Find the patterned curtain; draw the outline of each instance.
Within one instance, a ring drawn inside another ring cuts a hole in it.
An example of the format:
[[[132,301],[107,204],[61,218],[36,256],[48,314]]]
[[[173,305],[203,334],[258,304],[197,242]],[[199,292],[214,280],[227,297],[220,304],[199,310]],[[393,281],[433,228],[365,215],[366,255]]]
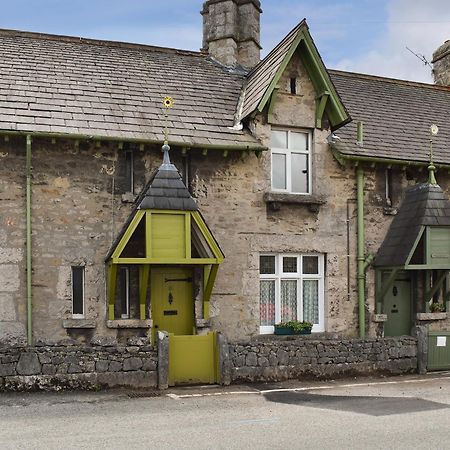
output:
[[[308,321],[314,324],[319,324],[319,309],[318,292],[319,284],[318,280],[303,280],[303,320]]]
[[[281,280],[281,321],[284,322],[292,320],[297,320],[297,280]]]
[[[274,325],[275,321],[275,280],[260,280],[260,320],[261,326],[270,326]]]

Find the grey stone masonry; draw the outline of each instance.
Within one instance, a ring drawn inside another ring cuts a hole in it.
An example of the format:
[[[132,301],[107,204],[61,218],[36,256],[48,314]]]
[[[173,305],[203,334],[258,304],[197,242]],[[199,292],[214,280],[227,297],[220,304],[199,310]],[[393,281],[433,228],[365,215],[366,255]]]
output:
[[[50,390],[73,389],[95,389],[109,387],[153,388],[157,386],[157,372],[158,364],[157,351],[144,339],[129,338],[127,345],[119,345],[107,339],[100,339],[94,338],[89,345],[81,345],[75,341],[67,340],[51,345],[37,345],[33,347],[12,346],[0,348],[0,391]]]
[[[319,340],[313,336],[303,337],[291,336],[287,337],[275,336],[261,336],[249,342],[245,343],[229,344],[229,350],[232,382],[280,381],[290,379],[298,379],[310,377],[323,379],[354,375],[371,375],[379,373],[398,374],[413,372],[417,371],[417,339],[409,337],[369,339]]]
[[[450,40],[446,40],[433,54],[433,70],[434,82],[439,85],[446,86],[450,86]]]
[[[260,15],[262,11],[259,0],[209,0],[204,3],[202,12],[203,18],[203,51],[208,53],[214,58],[226,66],[232,66],[239,65],[245,68],[250,69],[259,63],[260,57]]]

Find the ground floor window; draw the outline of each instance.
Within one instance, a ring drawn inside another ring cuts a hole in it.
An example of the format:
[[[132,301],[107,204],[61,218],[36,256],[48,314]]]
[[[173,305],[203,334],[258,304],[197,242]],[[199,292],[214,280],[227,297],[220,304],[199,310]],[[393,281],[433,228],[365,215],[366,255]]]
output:
[[[273,333],[275,323],[293,320],[302,320],[314,323],[312,332],[324,331],[324,255],[312,254],[262,254],[260,258],[260,333]]]

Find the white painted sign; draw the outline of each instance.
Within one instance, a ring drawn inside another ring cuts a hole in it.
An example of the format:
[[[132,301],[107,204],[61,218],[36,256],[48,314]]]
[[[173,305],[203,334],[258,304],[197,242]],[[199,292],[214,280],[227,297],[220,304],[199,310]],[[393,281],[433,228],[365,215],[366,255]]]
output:
[[[446,341],[447,337],[445,336],[438,336],[437,339],[437,347],[445,347],[446,345]]]

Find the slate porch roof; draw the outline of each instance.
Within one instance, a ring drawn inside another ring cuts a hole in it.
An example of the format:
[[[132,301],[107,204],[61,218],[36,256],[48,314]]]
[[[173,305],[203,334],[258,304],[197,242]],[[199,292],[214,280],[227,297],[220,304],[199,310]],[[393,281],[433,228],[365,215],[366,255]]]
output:
[[[227,70],[202,53],[164,48],[6,30],[0,30],[0,130],[78,135],[159,142],[163,142],[164,115],[162,109],[162,98],[167,95],[174,97],[175,105],[170,114],[169,128],[172,145],[197,146],[210,146],[263,149],[262,144],[248,132],[232,129],[236,108],[244,78],[243,74]]]
[[[412,82],[361,74],[329,70],[330,76],[353,120],[353,121],[336,131],[336,135],[341,139],[336,146],[341,153],[349,155],[421,161],[428,162],[430,127],[434,122],[439,128],[439,134],[433,137],[434,163],[450,164],[450,87],[442,87],[430,84]],[[356,121],[364,121],[364,143],[363,147],[356,145]]]
[[[374,266],[380,267],[381,266],[404,266],[422,226],[450,226],[450,202],[448,198],[438,185],[424,183],[415,186],[407,191],[404,199],[397,214],[394,218],[391,224],[387,234],[374,260]]]
[[[106,256],[105,261],[108,261],[134,218],[138,210],[167,210],[190,211],[198,211],[198,207],[184,183],[175,165],[170,162],[169,152],[165,152],[163,162],[157,170],[152,175],[150,179],[139,195],[129,216],[120,230]]]

